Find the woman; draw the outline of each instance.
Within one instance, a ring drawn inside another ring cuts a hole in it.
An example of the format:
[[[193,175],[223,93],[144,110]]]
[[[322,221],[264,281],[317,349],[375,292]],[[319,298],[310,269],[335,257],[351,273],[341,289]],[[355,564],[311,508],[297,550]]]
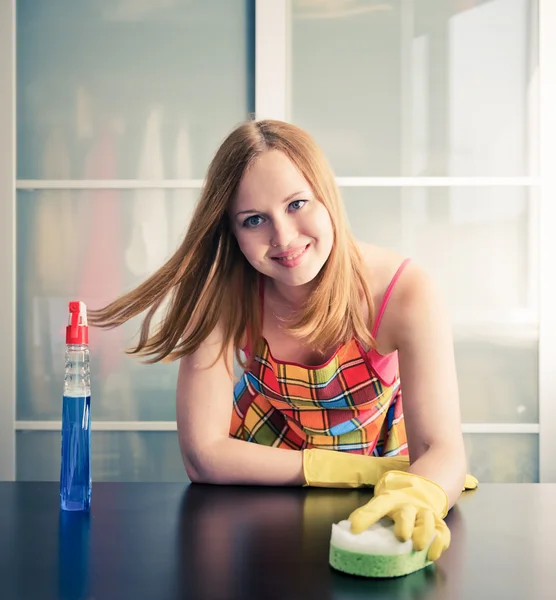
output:
[[[180,359],[177,389],[177,420],[179,441],[185,467],[191,481],[227,484],[298,485],[338,487],[376,485],[374,498],[350,516],[353,531],[361,531],[386,514],[394,519],[400,539],[413,537],[415,548],[426,545],[437,532],[428,554],[434,561],[449,544],[449,532],[442,519],[463,490],[466,468],[450,322],[435,287],[420,267],[388,250],[353,240],[333,174],[319,148],[305,131],[283,121],[249,121],[236,128],[221,145],[209,167],[206,182],[183,244],[165,265],[140,286],[103,309],[90,312],[90,323],[113,328],[148,309],[137,347],[130,352],[150,357],[149,362]],[[150,332],[150,320],[168,297],[165,315],[156,331]],[[233,354],[245,369],[243,377],[233,386]]]

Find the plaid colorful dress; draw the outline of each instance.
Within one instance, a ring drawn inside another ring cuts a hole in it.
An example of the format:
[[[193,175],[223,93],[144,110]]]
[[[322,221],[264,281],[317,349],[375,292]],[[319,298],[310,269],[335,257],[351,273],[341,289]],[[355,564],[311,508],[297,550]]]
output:
[[[321,448],[374,456],[408,455],[408,450],[404,422],[397,352],[384,356],[373,350],[367,352],[356,339],[342,345],[327,363],[316,367],[284,362],[274,358],[264,337],[254,348],[252,359],[234,389],[234,402],[229,436],[239,439],[275,447],[299,450],[306,448]],[[399,267],[386,292],[373,327],[374,338],[393,288],[408,260]],[[251,348],[245,348],[246,355],[251,356]]]

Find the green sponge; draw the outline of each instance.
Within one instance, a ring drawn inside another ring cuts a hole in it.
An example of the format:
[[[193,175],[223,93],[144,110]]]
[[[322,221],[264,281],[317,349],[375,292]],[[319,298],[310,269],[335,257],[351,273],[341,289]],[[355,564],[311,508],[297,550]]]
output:
[[[391,578],[410,574],[431,564],[427,558],[428,548],[418,551],[414,551],[412,540],[401,542],[395,537],[393,522],[389,519],[383,519],[360,534],[352,534],[350,528],[350,522],[346,520],[332,525],[329,560],[331,566],[340,571],[354,575],[377,578]]]

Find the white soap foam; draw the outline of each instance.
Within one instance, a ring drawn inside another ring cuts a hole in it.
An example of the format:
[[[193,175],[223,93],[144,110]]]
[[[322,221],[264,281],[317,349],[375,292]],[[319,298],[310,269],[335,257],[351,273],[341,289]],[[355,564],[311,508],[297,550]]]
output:
[[[394,533],[394,522],[389,519],[382,519],[359,534],[353,534],[351,531],[351,524],[349,520],[344,520],[332,525],[331,544],[337,548],[362,554],[395,555],[407,554],[412,551],[413,543],[411,539],[405,542],[398,541]]]

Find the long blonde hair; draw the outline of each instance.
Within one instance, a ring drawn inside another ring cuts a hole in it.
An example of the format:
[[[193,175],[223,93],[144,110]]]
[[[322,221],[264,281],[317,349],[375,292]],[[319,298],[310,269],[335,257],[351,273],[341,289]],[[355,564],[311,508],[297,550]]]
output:
[[[371,330],[374,313],[372,298],[367,284],[360,253],[348,227],[347,219],[333,173],[320,149],[308,133],[292,124],[274,120],[242,122],[223,142],[210,164],[202,191],[184,240],[170,259],[142,284],[101,309],[89,311],[89,324],[105,328],[114,328],[149,309],[142,323],[138,343],[126,353],[152,357],[146,363],[174,360],[193,353],[219,323],[223,334],[219,359],[232,341],[238,363],[246,366],[240,355],[240,344],[247,331],[252,345],[263,337],[257,272],[244,257],[232,232],[228,210],[244,173],[264,151],[279,150],[289,158],[309,183],[316,198],[324,204],[330,215],[335,239],[330,255],[314,282],[314,288],[303,310],[288,326],[291,333],[311,348],[324,353],[355,336],[369,348],[374,346]],[[155,331],[151,331],[151,320],[166,299],[164,315]],[[364,310],[361,294],[365,299],[369,311]]]

